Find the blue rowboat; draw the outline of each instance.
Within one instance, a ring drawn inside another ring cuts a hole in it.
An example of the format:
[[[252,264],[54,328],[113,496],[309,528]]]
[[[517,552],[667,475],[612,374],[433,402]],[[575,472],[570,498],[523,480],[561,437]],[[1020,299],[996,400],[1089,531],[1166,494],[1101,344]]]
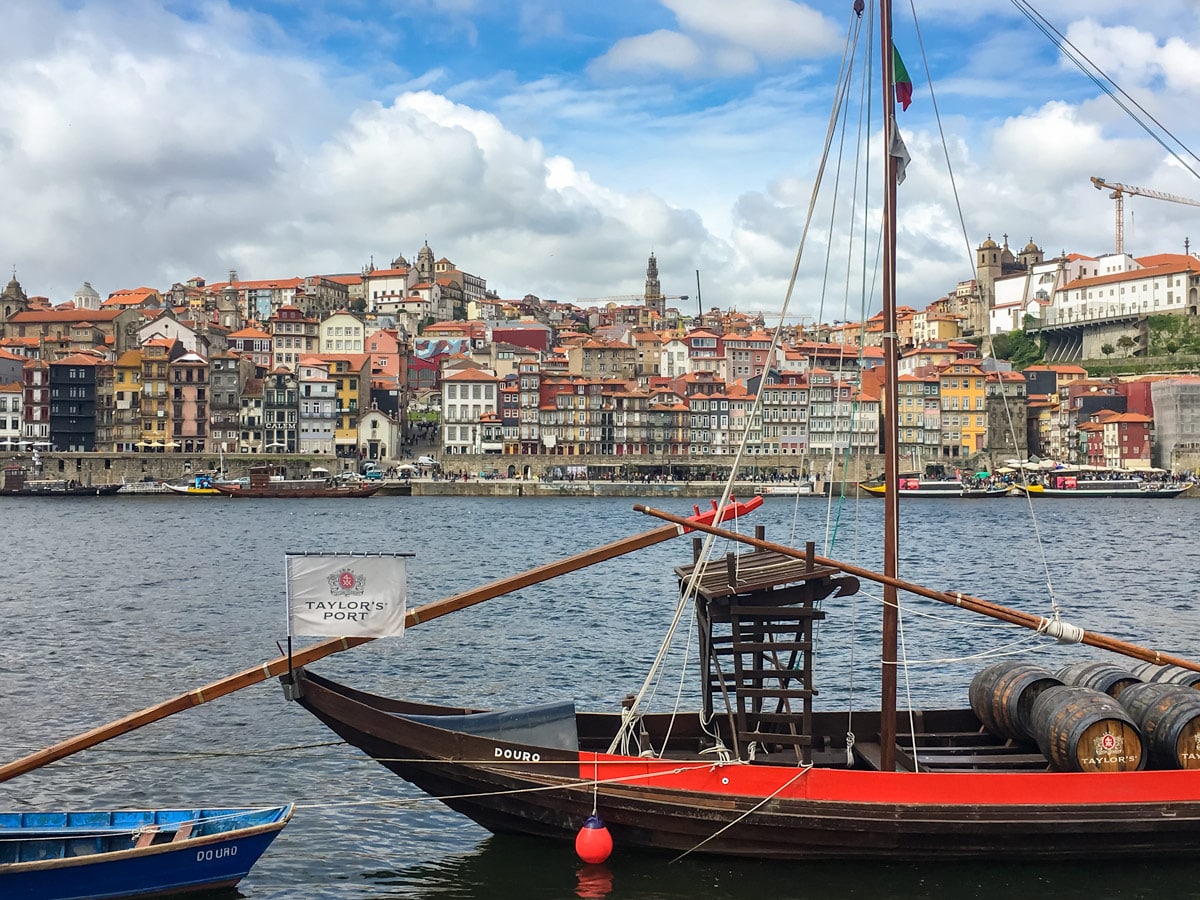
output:
[[[293,815],[293,804],[272,808],[204,809],[19,813],[0,813],[0,896],[6,900],[72,900],[88,898],[122,898],[234,887],[246,874]]]

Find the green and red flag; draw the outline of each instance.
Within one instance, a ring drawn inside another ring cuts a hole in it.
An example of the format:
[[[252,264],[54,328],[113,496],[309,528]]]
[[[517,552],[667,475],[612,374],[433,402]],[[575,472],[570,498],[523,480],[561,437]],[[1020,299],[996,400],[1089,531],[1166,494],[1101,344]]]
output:
[[[893,46],[893,81],[895,90],[896,102],[900,104],[902,111],[907,109],[912,102],[913,86],[911,79],[897,49]]]

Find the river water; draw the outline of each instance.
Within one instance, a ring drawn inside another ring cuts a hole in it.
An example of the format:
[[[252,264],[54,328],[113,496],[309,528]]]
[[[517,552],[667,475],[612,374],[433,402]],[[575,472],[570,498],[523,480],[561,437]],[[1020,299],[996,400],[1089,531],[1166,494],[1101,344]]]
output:
[[[410,551],[408,601],[417,605],[656,526],[624,500],[376,497],[365,501],[232,501],[210,498],[117,497],[104,499],[1,499],[6,531],[0,678],[0,760],[8,760],[272,657],[285,636],[283,559],[287,551]],[[168,719],[0,786],[0,809],[98,808],[112,806],[271,805],[295,799],[299,812],[239,889],[246,898],[618,898],[898,897],[1126,897],[1199,896],[1200,862],[1073,866],[769,864],[690,858],[677,862],[618,849],[603,868],[583,867],[569,846],[487,834],[344,745],[270,681]],[[1042,501],[1032,519],[1025,499],[981,501],[934,500],[905,505],[901,544],[903,577],[1046,615],[1053,597],[1076,624],[1195,658],[1200,654],[1200,609],[1195,586],[1200,503],[1185,501]],[[457,613],[316,664],[313,669],[364,689],[483,708],[574,697],[581,709],[611,709],[641,682],[670,620],[677,590],[671,570],[692,557],[685,537]],[[1020,647],[1047,666],[1094,656],[1086,647],[1063,648],[926,601],[903,597],[907,679],[914,705],[964,705],[970,676],[989,661],[975,654]],[[877,673],[877,593],[866,586],[856,600],[833,600],[817,651],[822,705],[870,704]],[[881,502],[774,498],[739,527],[766,524],[768,538],[791,544],[836,537],[833,556],[877,567]],[[655,706],[666,709],[681,688],[677,670],[660,685]],[[691,506],[664,499],[662,508],[685,514]],[[671,657],[681,665],[689,647],[682,639]],[[682,696],[694,708],[690,679]]]

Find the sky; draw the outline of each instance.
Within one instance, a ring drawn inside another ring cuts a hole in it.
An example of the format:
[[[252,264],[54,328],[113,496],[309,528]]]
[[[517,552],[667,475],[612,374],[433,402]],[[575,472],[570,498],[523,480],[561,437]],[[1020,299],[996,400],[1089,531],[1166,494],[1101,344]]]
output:
[[[819,167],[845,49],[857,33],[850,107],[840,119],[788,310],[795,316],[844,321],[878,309],[878,210],[879,100],[872,52],[873,117],[859,126],[870,15],[858,24],[850,0],[606,0],[6,0],[0,14],[0,264],[31,294],[65,302],[86,279],[102,294],[143,285],[164,289],[191,277],[265,279],[347,272],[414,256],[424,243],[508,299],[526,295],[589,304],[642,293],[648,255],[656,254],[664,293],[689,314],[702,306],[778,312],[783,306]],[[1114,247],[1114,203],[1088,176],[1200,199],[1200,182],[1085,78],[1009,3],[914,0],[895,5],[895,39],[914,82],[914,104],[897,116],[912,161],[899,191],[898,302],[921,309],[971,276],[971,250],[990,235],[1019,249],[1031,238],[1046,251],[1100,255]],[[1186,145],[1200,151],[1200,4],[1195,0],[1037,0],[1042,13]],[[1126,247],[1135,255],[1200,246],[1200,208],[1135,197],[1126,201]]]

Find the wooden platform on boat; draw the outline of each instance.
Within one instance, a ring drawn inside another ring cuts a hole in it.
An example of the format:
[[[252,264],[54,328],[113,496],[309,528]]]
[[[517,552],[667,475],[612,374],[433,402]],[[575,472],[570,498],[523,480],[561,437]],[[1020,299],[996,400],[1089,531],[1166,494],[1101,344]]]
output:
[[[841,575],[840,571],[831,567],[817,566],[812,559],[800,560],[773,551],[759,550],[748,553],[727,555],[723,563],[715,562],[708,564],[701,574],[697,586],[697,594],[706,601],[756,592],[817,579],[828,579]],[[676,567],[675,574],[682,580],[690,579],[698,564],[692,564]]]

